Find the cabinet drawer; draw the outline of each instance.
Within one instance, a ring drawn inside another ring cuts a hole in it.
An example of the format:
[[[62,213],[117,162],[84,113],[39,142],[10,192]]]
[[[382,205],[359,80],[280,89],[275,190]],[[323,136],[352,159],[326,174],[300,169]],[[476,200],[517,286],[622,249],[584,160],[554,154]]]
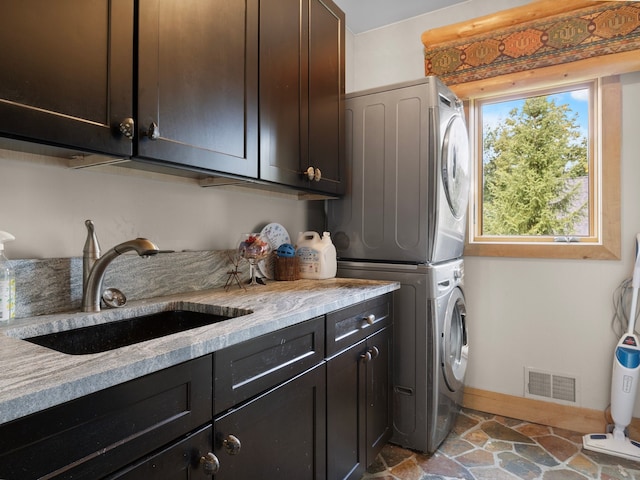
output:
[[[388,294],[328,314],[326,322],[327,357],[347,348],[384,327],[392,323],[391,310],[392,295]]]
[[[107,480],[160,480],[186,478],[193,480],[200,479],[204,480],[213,478],[205,470],[203,464],[203,457],[213,450],[212,439],[212,426],[209,424],[198,431],[134,464],[118,472],[114,476],[109,476]]]
[[[324,357],[324,317],[320,317],[265,335],[219,351],[214,354],[215,387],[214,392],[214,414],[221,412],[270,388],[320,363]]]
[[[51,478],[95,479],[111,473],[211,420],[212,356],[208,355],[125,383],[8,423],[0,427],[0,478],[9,480],[46,477]]]

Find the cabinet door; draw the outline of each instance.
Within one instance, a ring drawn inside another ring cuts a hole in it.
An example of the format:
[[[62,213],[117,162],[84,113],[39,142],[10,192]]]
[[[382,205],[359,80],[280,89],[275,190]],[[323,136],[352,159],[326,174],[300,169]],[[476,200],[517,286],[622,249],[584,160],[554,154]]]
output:
[[[212,170],[257,178],[257,42],[258,0],[145,0],[139,3],[138,98],[137,149],[135,153],[137,158],[201,170]]]
[[[328,461],[327,465],[328,479],[341,480],[347,479],[354,480],[360,479],[366,468],[366,446],[364,440],[366,436],[366,368],[363,363],[361,356],[366,350],[366,341],[363,340],[329,360],[327,364],[327,429]]]
[[[215,479],[220,480],[259,479],[326,479],[326,435],[325,362],[214,420],[214,453],[219,460],[220,467]]]
[[[330,0],[283,0],[271,3],[260,11],[260,175],[262,179],[300,188],[335,194],[343,191],[342,179],[344,164],[344,13]],[[301,173],[309,168],[320,169],[319,181],[310,180]]]
[[[392,432],[392,384],[391,377],[392,367],[391,363],[392,339],[392,329],[388,327],[381,330],[367,339],[367,348],[365,353],[364,363],[366,367],[366,433],[367,451],[366,456],[368,465],[372,463],[382,448],[390,439]],[[369,353],[370,357],[365,354]]]
[[[3,2],[0,18],[0,115],[0,136],[101,153],[128,156],[132,151],[131,141],[119,132],[119,124],[132,114],[133,25],[134,6],[133,0],[24,0],[17,2]]]
[[[327,410],[328,478],[356,480],[360,478],[366,469],[374,460],[391,435],[392,419],[391,401],[392,397],[390,373],[391,369],[391,327],[386,327],[328,360],[327,365]]]
[[[329,0],[310,0],[309,53],[308,79],[309,84],[308,115],[308,147],[309,156],[308,165],[321,170],[320,181],[310,181],[310,188],[333,194],[340,194],[345,192],[345,157],[344,116],[345,112],[344,101],[345,88],[344,84],[345,70],[344,60],[345,36],[344,26],[345,18],[343,12]]]
[[[262,179],[290,185],[299,185],[301,181],[301,162],[307,163],[306,154],[303,150],[302,137],[308,133],[303,110],[304,83],[307,77],[302,78],[307,62],[307,55],[304,45],[302,20],[308,17],[308,0],[282,0],[277,2],[271,2],[260,11],[260,67],[259,71],[260,97],[260,175]]]

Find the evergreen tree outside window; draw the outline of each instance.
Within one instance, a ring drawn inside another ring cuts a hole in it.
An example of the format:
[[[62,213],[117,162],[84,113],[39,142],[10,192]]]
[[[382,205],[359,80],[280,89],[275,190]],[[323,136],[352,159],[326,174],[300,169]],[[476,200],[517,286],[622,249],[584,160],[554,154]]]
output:
[[[482,128],[482,177],[481,231],[483,236],[530,237],[525,239],[540,241],[585,240],[595,235],[590,227],[594,225],[592,202],[593,188],[589,173],[596,174],[590,147],[596,141],[590,137],[594,108],[591,84],[567,87],[561,91],[537,92],[533,95],[514,98],[501,98],[479,102],[478,107]]]
[[[470,250],[483,245],[601,244],[601,178],[602,166],[599,141],[600,117],[599,82],[595,80],[556,88],[471,100],[470,105],[470,127],[475,147],[473,155],[476,163],[475,187],[470,214],[469,241]]]

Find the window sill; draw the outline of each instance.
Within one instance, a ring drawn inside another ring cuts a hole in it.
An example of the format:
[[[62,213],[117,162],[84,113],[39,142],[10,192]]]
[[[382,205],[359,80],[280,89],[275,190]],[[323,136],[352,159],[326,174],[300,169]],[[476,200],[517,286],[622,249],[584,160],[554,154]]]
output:
[[[487,244],[479,243],[465,244],[464,256],[480,256],[503,257],[530,258],[571,259],[614,260],[620,260],[620,242],[613,239],[605,244],[569,243],[520,244],[504,243],[493,243]]]

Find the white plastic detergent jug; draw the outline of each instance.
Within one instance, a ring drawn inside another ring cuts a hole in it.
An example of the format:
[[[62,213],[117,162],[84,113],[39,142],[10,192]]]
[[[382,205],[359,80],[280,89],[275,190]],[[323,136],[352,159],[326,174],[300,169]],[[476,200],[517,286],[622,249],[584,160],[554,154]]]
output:
[[[326,279],[335,277],[337,271],[336,250],[331,240],[330,232],[323,232],[322,239],[317,232],[308,231],[299,233],[296,247],[296,255],[298,259],[299,269],[299,277],[305,279]]]

